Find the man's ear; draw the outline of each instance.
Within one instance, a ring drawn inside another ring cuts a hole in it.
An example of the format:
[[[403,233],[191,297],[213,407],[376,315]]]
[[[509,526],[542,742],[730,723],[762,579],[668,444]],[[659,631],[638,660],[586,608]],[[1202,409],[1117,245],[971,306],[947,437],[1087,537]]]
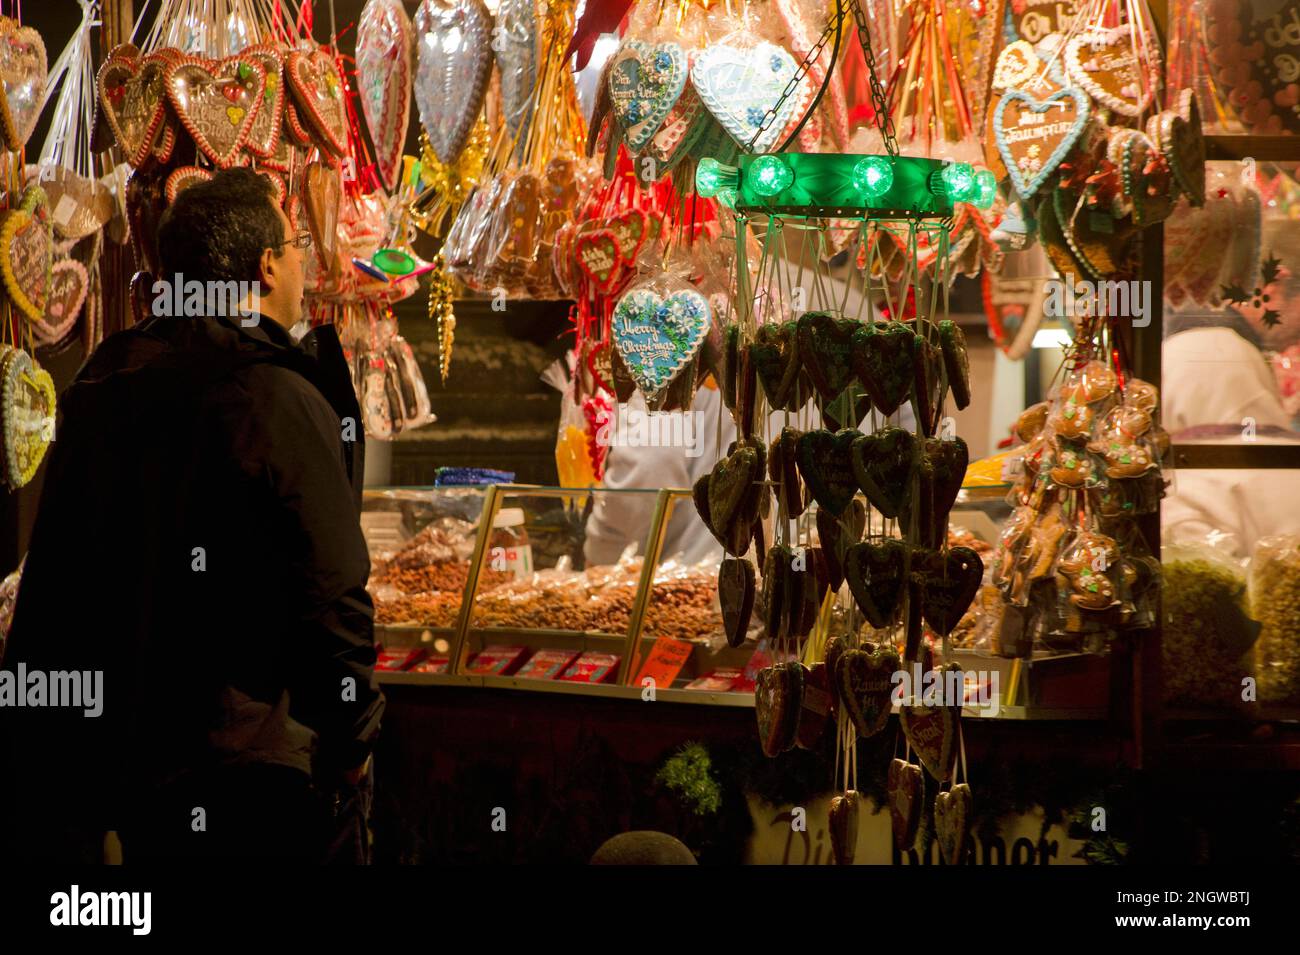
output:
[[[260,283],[269,291],[273,291],[277,283],[277,257],[275,251],[268,248],[263,250],[259,263],[259,275]]]

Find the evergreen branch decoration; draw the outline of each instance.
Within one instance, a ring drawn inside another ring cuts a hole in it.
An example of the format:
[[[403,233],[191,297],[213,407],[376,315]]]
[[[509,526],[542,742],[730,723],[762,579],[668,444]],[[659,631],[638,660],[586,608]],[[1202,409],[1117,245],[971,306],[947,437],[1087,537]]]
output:
[[[699,742],[688,742],[673,756],[668,759],[656,774],[655,779],[673,793],[687,809],[700,816],[708,816],[718,812],[722,803],[722,790],[712,773],[712,763],[708,750]]]

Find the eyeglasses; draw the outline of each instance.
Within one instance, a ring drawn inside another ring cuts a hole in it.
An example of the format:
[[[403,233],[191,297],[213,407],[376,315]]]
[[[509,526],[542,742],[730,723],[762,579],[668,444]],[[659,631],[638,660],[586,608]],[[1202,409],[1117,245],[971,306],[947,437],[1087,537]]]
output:
[[[313,243],[312,234],[307,230],[300,230],[291,239],[283,240],[280,247],[289,246],[302,250],[310,248]]]

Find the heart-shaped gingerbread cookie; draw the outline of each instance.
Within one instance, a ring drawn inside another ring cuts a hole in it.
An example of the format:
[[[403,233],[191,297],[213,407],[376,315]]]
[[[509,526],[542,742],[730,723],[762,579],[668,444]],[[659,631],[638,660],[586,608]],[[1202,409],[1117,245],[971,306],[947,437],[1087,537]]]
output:
[[[895,757],[888,768],[887,789],[894,845],[901,852],[911,849],[915,841],[920,821],[923,801],[923,774],[920,767]]]
[[[873,434],[861,435],[854,441],[851,452],[851,462],[855,478],[860,488],[874,507],[887,518],[898,518],[911,492],[913,475],[917,460],[916,441],[911,433],[897,427],[887,427]]]
[[[853,429],[844,429],[834,434],[821,428],[805,433],[799,440],[798,464],[801,476],[820,506],[836,516],[841,515],[849,505],[858,490],[852,466],[851,451],[853,443],[860,433]]]
[[[880,323],[864,323],[854,331],[853,361],[857,377],[869,394],[877,410],[884,415],[892,415],[911,392],[913,380],[913,355],[916,335],[902,322],[884,322]]]
[[[52,225],[46,194],[39,186],[33,185],[26,188],[18,205],[4,213],[0,220],[0,274],[11,301],[29,320],[38,321],[44,317],[49,297],[53,249]]]
[[[759,671],[756,681],[755,708],[761,746],[765,755],[773,757],[793,747],[802,698],[804,666],[796,662],[767,667]]]
[[[52,378],[23,350],[0,345],[0,416],[3,428],[3,476],[11,491],[23,487],[34,477],[53,437],[56,409],[56,397]]]
[[[756,332],[754,340],[748,347],[751,363],[771,408],[793,410],[790,406],[794,398],[801,368],[798,352],[797,327],[794,322],[760,325]]]
[[[855,378],[853,361],[854,333],[862,323],[848,319],[842,319],[829,312],[807,312],[797,320],[798,353],[803,366],[808,372],[824,401],[830,402],[839,396]],[[847,424],[857,425],[855,421]]]
[[[800,711],[796,731],[795,743],[800,748],[811,750],[816,748],[832,719],[834,710],[834,693],[829,677],[829,672],[825,663],[815,663],[805,672]]]
[[[755,572],[753,564],[742,558],[725,557],[719,569],[718,590],[727,642],[732,647],[740,647],[744,642],[748,632],[756,595]]]
[[[339,157],[348,156],[348,128],[343,83],[335,60],[326,49],[316,49],[309,53],[299,50],[290,50],[284,65],[289,88],[295,99],[298,118],[315,133],[320,144],[328,151]]]
[[[934,810],[935,835],[939,845],[941,857],[945,865],[960,865],[965,861],[969,844],[973,801],[970,788],[965,782],[954,785],[949,791],[937,793]]]
[[[950,548],[946,554],[932,551],[925,554],[919,552],[913,555],[915,573],[922,590],[922,613],[925,620],[933,630],[943,636],[950,634],[967,610],[979,589],[984,570],[982,560],[974,550],[963,546]]]
[[[993,126],[998,148],[1016,190],[1022,198],[1030,198],[1046,182],[1073,147],[1086,126],[1091,111],[1087,93],[1076,87],[1066,87],[1052,92],[1043,100],[1022,89],[1008,90],[999,100],[994,110]]]
[[[66,258],[54,262],[50,275],[50,289],[46,305],[44,320],[33,321],[33,331],[39,344],[51,346],[62,340],[74,327],[86,299],[89,286],[89,277],[84,265],[76,259]]]
[[[902,604],[907,576],[907,546],[897,539],[886,539],[879,541],[868,541],[853,545],[846,551],[844,563],[845,576],[858,607],[873,627],[884,628],[893,623]]]
[[[266,72],[257,58],[234,56],[216,61],[187,56],[173,59],[164,69],[167,95],[176,115],[201,151],[217,166],[224,169],[236,164],[248,139],[265,94]]]
[[[138,167],[146,161],[154,144],[156,135],[163,123],[166,107],[166,84],[164,72],[169,60],[164,57],[153,55],[140,59],[112,54],[99,69],[96,83],[100,116],[106,121],[122,151],[123,156],[130,165]]]
[[[831,799],[828,811],[828,827],[830,831],[832,852],[837,865],[852,865],[855,857],[859,828],[859,817],[862,801],[860,794],[854,790],[848,790]]]
[[[960,707],[937,706],[933,707],[905,704],[900,709],[900,723],[905,736],[926,769],[932,777],[941,782],[946,781],[951,773],[960,717]]]
[[[899,655],[893,646],[883,642],[872,650],[862,649],[844,650],[837,661],[836,684],[840,702],[845,708],[859,736],[863,738],[871,737],[884,728],[890,714],[894,672],[898,671],[900,663]]]
[[[0,23],[0,94],[0,127],[5,145],[11,150],[20,150],[25,146],[34,129],[45,101],[48,68],[45,47],[40,34],[34,28],[18,25],[13,19],[5,18]]]

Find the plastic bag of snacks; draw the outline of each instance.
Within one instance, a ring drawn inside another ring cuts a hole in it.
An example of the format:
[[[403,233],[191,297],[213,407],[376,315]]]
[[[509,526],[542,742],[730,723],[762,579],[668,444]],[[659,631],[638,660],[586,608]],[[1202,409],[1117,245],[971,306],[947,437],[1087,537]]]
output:
[[[1250,649],[1259,635],[1259,625],[1247,615],[1247,586],[1243,567],[1223,544],[1222,534],[1202,539],[1171,544],[1163,547],[1163,607],[1165,622],[1162,633],[1164,700],[1168,706],[1234,708],[1242,706],[1243,682],[1252,672]]]
[[[1300,704],[1300,535],[1263,538],[1257,542],[1250,567],[1249,591],[1251,615],[1262,625],[1255,656],[1260,701]]]

